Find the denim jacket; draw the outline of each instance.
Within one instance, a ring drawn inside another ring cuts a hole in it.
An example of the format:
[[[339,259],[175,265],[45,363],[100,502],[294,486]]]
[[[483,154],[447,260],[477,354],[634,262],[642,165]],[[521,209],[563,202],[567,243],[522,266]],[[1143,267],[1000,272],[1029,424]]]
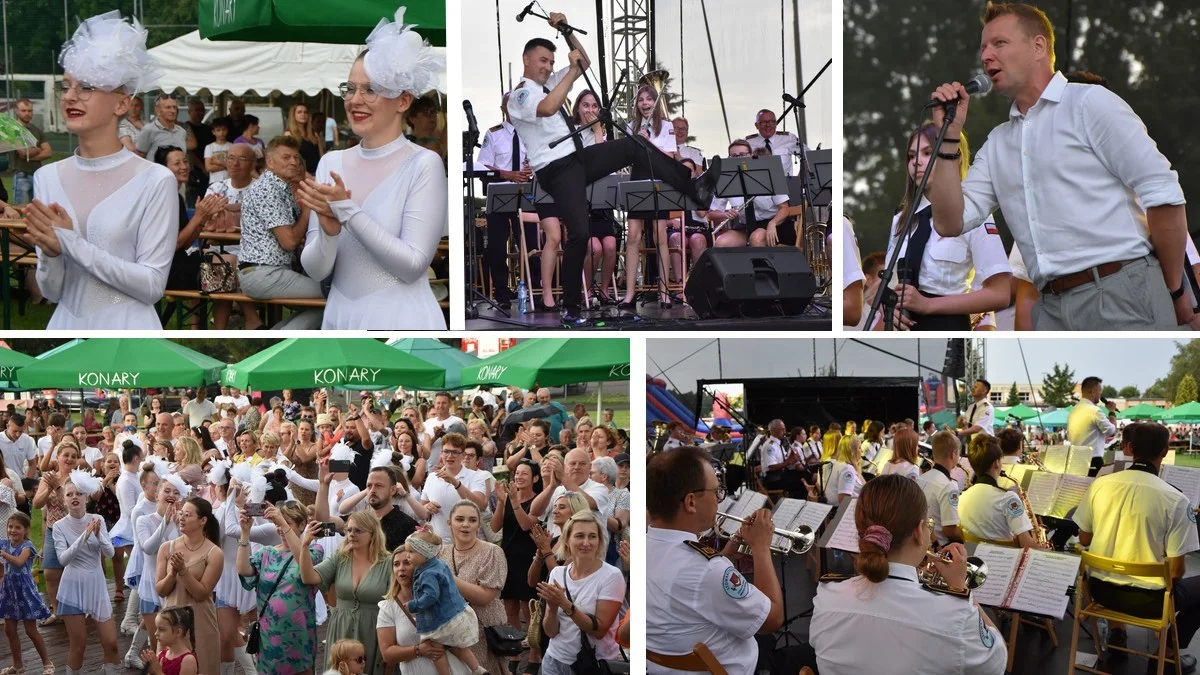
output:
[[[413,614],[418,632],[423,634],[433,632],[465,610],[467,603],[457,588],[453,575],[448,565],[440,559],[432,558],[420,567],[415,569],[412,590],[413,598],[408,604],[409,611]]]

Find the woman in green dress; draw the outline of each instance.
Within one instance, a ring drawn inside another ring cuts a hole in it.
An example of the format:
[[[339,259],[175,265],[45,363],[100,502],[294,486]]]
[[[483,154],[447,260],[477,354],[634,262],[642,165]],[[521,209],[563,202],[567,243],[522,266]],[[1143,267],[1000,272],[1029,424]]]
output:
[[[392,574],[384,537],[379,520],[372,510],[354,512],[348,517],[345,529],[345,539],[337,552],[316,566],[316,571],[321,578],[320,587],[323,593],[333,587],[337,600],[336,607],[331,608],[326,641],[330,646],[342,639],[355,639],[363,644],[366,658],[365,675],[383,675],[385,668],[382,654],[378,647],[376,627],[379,604],[387,594]]]

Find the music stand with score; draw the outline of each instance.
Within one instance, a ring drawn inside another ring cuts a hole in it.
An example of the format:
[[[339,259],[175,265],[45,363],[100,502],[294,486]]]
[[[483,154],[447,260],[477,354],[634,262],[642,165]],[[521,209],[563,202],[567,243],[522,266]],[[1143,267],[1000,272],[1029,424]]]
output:
[[[788,194],[788,181],[778,156],[754,158],[722,158],[722,171],[718,179],[715,194],[719,197],[728,199],[738,197],[748,200],[754,197]],[[706,205],[702,208],[708,209],[710,205]]]

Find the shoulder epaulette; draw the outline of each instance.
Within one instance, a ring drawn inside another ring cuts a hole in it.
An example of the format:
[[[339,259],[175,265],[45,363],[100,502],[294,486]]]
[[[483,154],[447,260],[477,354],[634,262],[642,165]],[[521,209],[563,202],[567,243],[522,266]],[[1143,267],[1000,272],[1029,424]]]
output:
[[[962,598],[970,598],[970,590],[966,589],[959,590],[946,587],[936,587],[922,584],[922,588],[932,593],[938,594],[949,595]]]
[[[490,128],[489,131],[495,132],[500,130],[503,129],[503,124],[499,124]]]
[[[748,136],[747,135],[746,140],[752,140],[758,138],[759,138],[759,134],[752,134]]]
[[[838,583],[853,578],[857,575],[849,575],[832,573],[828,573],[821,576],[819,580],[822,583]]]
[[[784,131],[777,131],[777,135],[785,136],[789,136],[793,135],[788,132]]]
[[[684,543],[690,548],[696,551],[702,555],[708,560],[721,556],[720,553],[711,547],[697,541],[688,541]]]

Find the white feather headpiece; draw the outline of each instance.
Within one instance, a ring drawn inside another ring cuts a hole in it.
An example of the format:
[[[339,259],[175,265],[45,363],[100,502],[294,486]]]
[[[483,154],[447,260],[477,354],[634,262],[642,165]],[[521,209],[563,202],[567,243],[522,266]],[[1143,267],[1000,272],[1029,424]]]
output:
[[[343,442],[340,442],[332,447],[330,455],[332,460],[347,461],[354,461],[354,459],[357,454],[350,446]]]
[[[243,461],[232,465],[229,471],[232,478],[242,484],[249,484],[253,478],[254,474],[254,468],[247,462]]]
[[[256,473],[251,480],[247,498],[249,502],[261,503],[265,500],[266,492],[270,488],[265,475],[260,473]]]
[[[89,496],[94,494],[101,489],[101,484],[100,480],[90,474],[89,472],[77,469],[71,471],[69,480],[73,484],[83,493]]]
[[[374,91],[387,98],[397,98],[406,91],[419,96],[435,88],[440,74],[445,70],[445,60],[414,30],[415,26],[405,25],[403,20],[406,7],[396,9],[393,23],[383,17],[365,41],[368,49],[363,65]]]
[[[230,477],[230,469],[233,463],[229,460],[214,460],[207,474],[207,483],[214,485],[228,485]]]
[[[191,494],[191,486],[176,474],[170,474],[164,479],[172,485],[179,491],[181,499],[185,499]]]
[[[374,452],[371,459],[370,466],[371,469],[390,466],[392,465],[392,452],[389,448],[378,447]]]
[[[170,465],[165,459],[157,455],[150,455],[145,459],[149,462],[153,464],[153,469],[160,479],[164,479],[171,474]]]
[[[82,82],[108,92],[120,90],[130,95],[155,89],[162,72],[156,59],[148,54],[146,44],[148,31],[135,19],[126,20],[115,10],[92,17],[81,23],[70,40],[63,45],[58,61],[65,71]]]

